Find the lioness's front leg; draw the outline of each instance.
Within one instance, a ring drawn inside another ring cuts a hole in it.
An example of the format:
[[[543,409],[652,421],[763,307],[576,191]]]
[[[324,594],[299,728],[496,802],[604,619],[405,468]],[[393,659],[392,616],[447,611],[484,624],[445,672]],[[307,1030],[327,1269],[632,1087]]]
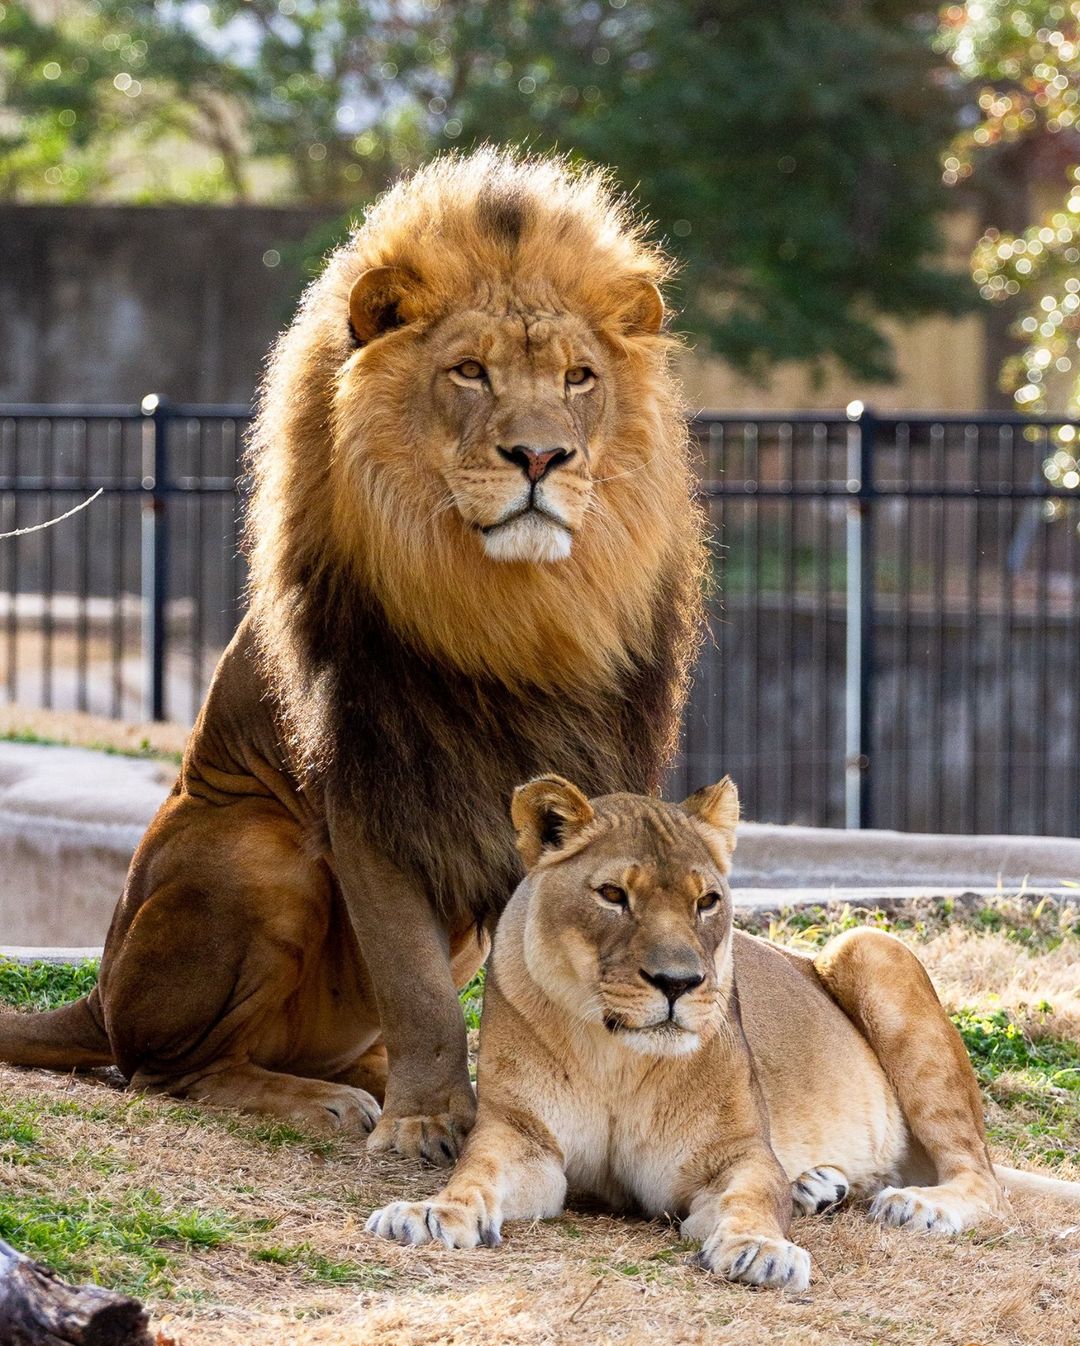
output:
[[[560,1151],[543,1124],[533,1117],[523,1118],[524,1128],[503,1117],[484,1116],[484,1112],[468,1140],[461,1160],[446,1188],[426,1202],[395,1202],[372,1213],[365,1226],[368,1232],[407,1244],[440,1242],[449,1248],[474,1248],[479,1245],[498,1246],[504,1219],[534,1219],[554,1217],[562,1210],[567,1185]]]
[[[810,1264],[809,1253],[786,1238],[792,1209],[790,1188],[786,1177],[769,1146],[755,1137],[736,1150],[703,1157],[702,1168],[718,1170],[691,1199],[689,1213],[682,1225],[683,1235],[702,1243],[698,1264],[726,1278],[754,1285],[801,1290],[809,1286]]]
[[[392,1149],[405,1156],[445,1165],[453,1162],[476,1114],[475,1095],[468,1076],[466,1029],[451,972],[448,935],[419,885],[354,836],[355,824],[346,812],[340,816],[328,800],[328,818],[334,870],[348,908],[374,992],[390,1065],[382,1116],[367,1142],[373,1151]]]

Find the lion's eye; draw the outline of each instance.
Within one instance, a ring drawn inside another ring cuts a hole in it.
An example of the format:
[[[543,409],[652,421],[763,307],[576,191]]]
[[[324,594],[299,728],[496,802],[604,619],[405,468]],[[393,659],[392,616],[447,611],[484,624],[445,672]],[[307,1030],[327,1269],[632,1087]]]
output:
[[[595,890],[605,903],[628,910],[629,902],[627,893],[621,888],[613,884],[604,884]]]
[[[704,894],[698,901],[698,910],[702,913],[707,913],[716,909],[720,902],[721,898],[718,892],[712,891]]]
[[[592,370],[584,366],[576,366],[567,371],[565,376],[566,384],[580,391],[595,383],[595,375]]]
[[[453,371],[466,381],[475,382],[483,381],[486,377],[486,372],[483,366],[476,360],[467,360],[454,367]]]

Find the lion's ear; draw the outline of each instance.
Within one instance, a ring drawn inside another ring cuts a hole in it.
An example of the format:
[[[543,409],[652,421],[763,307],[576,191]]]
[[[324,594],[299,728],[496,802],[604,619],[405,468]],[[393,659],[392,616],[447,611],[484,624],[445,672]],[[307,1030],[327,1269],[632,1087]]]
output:
[[[637,279],[625,285],[618,317],[620,326],[626,335],[656,335],[662,328],[666,312],[663,298],[657,286],[651,282],[643,279]]]
[[[681,806],[682,810],[720,836],[727,857],[735,850],[736,832],[740,811],[738,792],[734,783],[729,776],[725,776],[721,781],[698,790],[684,801]]]
[[[407,297],[416,284],[415,278],[404,268],[393,266],[381,266],[365,270],[353,284],[349,296],[349,319],[352,333],[358,344],[364,344],[408,321],[406,306]]]
[[[560,776],[548,775],[533,780],[515,790],[511,806],[511,817],[517,833],[517,846],[527,866],[531,869],[545,851],[561,848],[594,817],[590,803],[578,788]]]

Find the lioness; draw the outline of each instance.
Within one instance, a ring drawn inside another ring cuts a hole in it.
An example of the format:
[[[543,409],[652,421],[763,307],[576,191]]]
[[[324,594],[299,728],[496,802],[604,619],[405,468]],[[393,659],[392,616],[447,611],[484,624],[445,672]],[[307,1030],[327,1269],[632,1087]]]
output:
[[[849,930],[810,959],[733,930],[728,877],[738,815],[737,789],[727,778],[677,806],[624,794],[588,800],[573,784],[550,775],[518,789],[511,810],[528,872],[498,924],[485,994],[479,1064],[479,1116],[450,1184],[431,1201],[395,1203],[371,1214],[368,1231],[407,1243],[498,1244],[503,1220],[552,1217],[561,1211],[568,1184],[621,1205],[681,1218],[683,1235],[701,1242],[700,1265],[730,1279],[762,1286],[804,1288],[810,1280],[810,1256],[787,1238],[792,1211],[818,1213],[854,1195],[872,1196],[871,1216],[886,1223],[951,1233],[1008,1208],[999,1175],[1012,1183],[1080,1198],[1080,1186],[993,1167],[987,1152],[977,1083],[958,1033],[945,1014],[918,959],[896,938],[874,929]]]
[[[485,955],[476,930],[494,922],[521,875],[503,802],[519,781],[551,769],[572,774],[593,792],[656,789],[674,741],[699,619],[702,541],[660,289],[670,266],[599,172],[489,151],[441,159],[391,189],[326,265],[273,354],[248,458],[255,489],[248,525],[252,608],[218,667],[174,788],[138,848],[107,939],[98,988],[85,1000],[43,1016],[0,1016],[0,1060],[68,1069],[114,1062],[139,1087],[300,1121],[372,1129],[370,1145],[447,1163],[475,1116],[462,1014],[455,992]]]

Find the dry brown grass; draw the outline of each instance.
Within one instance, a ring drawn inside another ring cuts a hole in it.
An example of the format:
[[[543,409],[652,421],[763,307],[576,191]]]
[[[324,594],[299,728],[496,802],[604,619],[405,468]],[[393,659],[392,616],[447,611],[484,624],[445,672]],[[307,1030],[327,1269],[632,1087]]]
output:
[[[794,1297],[733,1287],[692,1267],[674,1229],[577,1206],[559,1220],[508,1228],[502,1249],[471,1252],[400,1248],[364,1234],[365,1215],[386,1200],[429,1193],[439,1185],[439,1174],[402,1163],[368,1161],[360,1141],[300,1136],[277,1127],[123,1093],[106,1080],[0,1068],[0,1116],[29,1118],[35,1135],[1,1145],[5,1192],[14,1209],[33,1196],[56,1207],[128,1212],[147,1206],[165,1216],[196,1212],[225,1231],[220,1246],[200,1249],[181,1239],[157,1239],[154,1254],[168,1263],[148,1273],[145,1255],[92,1244],[72,1254],[78,1273],[137,1287],[152,1307],[157,1328],[183,1346],[277,1346],[487,1346],[715,1343],[813,1345],[820,1343],[1064,1346],[1075,1339],[1080,1315],[1080,1211],[1030,1198],[1015,1201],[1015,1218],[959,1238],[933,1238],[872,1226],[859,1208],[797,1223],[794,1236],[810,1250],[816,1271],[810,1292]],[[941,932],[919,947],[954,1005],[1030,1004],[1046,996],[1064,1007],[1054,1029],[1073,1024],[1080,971],[1080,942],[1073,940],[1047,953],[1029,953],[997,934],[977,935],[969,929]],[[1023,1163],[1024,1106],[1015,1116],[1016,1146],[1005,1126],[997,1158]],[[1006,1074],[988,1102],[991,1120],[1013,1117]],[[1067,1160],[1057,1171],[1080,1176]]]

